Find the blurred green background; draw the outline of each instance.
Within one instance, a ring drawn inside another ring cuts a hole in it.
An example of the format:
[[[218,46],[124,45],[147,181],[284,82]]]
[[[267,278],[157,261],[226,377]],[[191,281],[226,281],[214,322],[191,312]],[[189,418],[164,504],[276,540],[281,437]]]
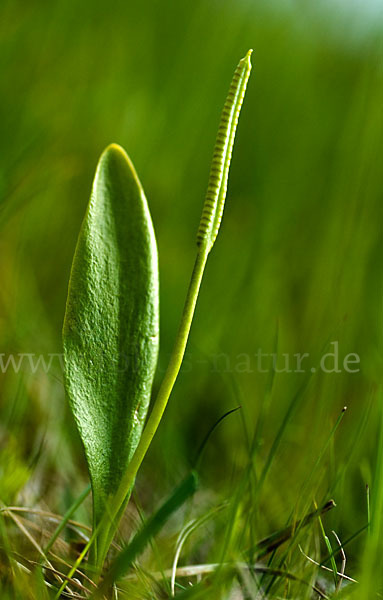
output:
[[[304,499],[321,501],[333,496],[338,506],[330,521],[340,536],[348,537],[366,522],[365,483],[373,487],[381,409],[379,398],[382,368],[382,149],[382,19],[355,4],[212,0],[131,2],[2,0],[0,11],[0,351],[3,355],[60,353],[62,325],[71,260],[98,157],[109,142],[119,142],[131,156],[147,194],[159,245],[161,286],[161,358],[156,383],[158,387],[176,333],[195,252],[195,240],[220,113],[235,65],[248,49],[254,47],[253,70],[239,124],[222,230],[207,266],[185,364],[160,429],[139,476],[138,489],[143,505],[151,508],[184,476],[209,428],[227,411],[241,404],[243,409],[225,419],[210,437],[200,469],[205,493],[224,497],[234,492],[236,475],[248,461],[248,443],[262,414],[264,420],[254,464],[261,469],[290,404],[302,386],[260,497],[257,527],[261,536],[283,525],[301,497],[303,487],[344,404],[349,408]],[[46,374],[41,367],[34,374],[25,359],[18,374],[10,368],[0,375],[1,410],[0,488],[2,501],[44,506],[61,513],[84,486],[87,476],[80,443],[66,403],[58,357]],[[265,354],[277,351],[283,368],[282,354],[310,353],[305,373],[276,373],[271,396],[267,393],[271,374],[258,372],[255,354],[260,348]],[[310,373],[332,340],[338,342],[340,362],[349,353],[359,354],[360,373]],[[354,555],[365,543],[357,538]]]

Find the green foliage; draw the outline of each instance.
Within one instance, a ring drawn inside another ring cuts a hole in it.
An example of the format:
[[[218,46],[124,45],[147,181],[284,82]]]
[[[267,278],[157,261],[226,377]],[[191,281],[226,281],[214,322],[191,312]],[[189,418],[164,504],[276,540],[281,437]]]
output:
[[[224,502],[228,510],[193,534],[184,546],[176,581],[176,595],[183,586],[190,596],[256,598],[270,587],[269,598],[306,599],[318,597],[307,586],[247,570],[231,573],[223,594],[207,570],[191,574],[193,567],[219,563],[225,546],[225,561],[252,561],[258,541],[294,523],[331,497],[338,506],[322,518],[326,532],[336,531],[347,555],[346,574],[362,584],[344,583],[338,597],[371,600],[383,589],[382,458],[382,267],[383,174],[381,18],[368,19],[379,2],[280,2],[240,0],[147,3],[58,0],[54,2],[5,0],[0,5],[0,42],[2,75],[0,79],[0,353],[61,353],[62,319],[73,252],[84,211],[94,164],[111,138],[129,149],[149,197],[161,258],[161,352],[154,390],[158,387],[171,352],[182,304],[222,100],[237,57],[253,46],[256,76],[250,80],[238,130],[239,141],[233,157],[225,219],[199,300],[188,351],[161,428],[148,453],[137,481],[137,499],[147,516],[176,485],[214,423],[236,406],[242,407],[214,431],[200,460],[201,490],[194,498],[190,519],[199,519]],[[56,358],[51,370],[0,371],[0,440],[5,449],[10,437],[17,440],[18,454],[31,476],[14,501],[23,507],[46,508],[57,514],[55,520],[23,513],[23,525],[44,546],[88,482],[88,471],[62,385],[62,370]],[[136,600],[166,598],[178,534],[186,524],[179,510],[135,562],[114,598]],[[36,586],[29,558],[42,558],[5,511],[0,524],[10,543],[1,540],[0,595],[6,599],[42,598],[42,586]],[[311,523],[273,555],[271,563],[333,592],[333,574],[315,566],[302,553],[333,570],[317,524]],[[324,343],[338,339],[340,360],[351,351],[360,354],[360,373],[308,373],[319,362]],[[86,531],[69,522],[49,553],[73,565]],[[278,355],[277,367],[283,368],[283,354],[310,353],[305,373],[276,372],[270,386],[272,357],[266,357],[258,369],[257,350]],[[124,544],[140,527],[133,500],[120,527]],[[90,527],[91,508],[86,500],[72,519]],[[325,445],[343,405],[349,408],[329,446]],[[17,487],[7,475],[1,496],[10,499]],[[371,489],[370,537],[367,532],[366,482]],[[334,555],[339,570],[342,563],[334,537]],[[59,587],[48,568],[43,578]],[[7,553],[13,569],[10,575],[3,553]],[[66,575],[70,566],[54,563]],[[71,581],[70,590],[84,592]],[[278,344],[273,343],[278,320]]]
[[[95,523],[99,522],[105,510],[105,502],[116,490],[139,441],[149,403],[158,350],[158,272],[156,244],[150,216],[142,188],[130,160],[120,147],[111,144],[105,151],[99,161],[89,204],[79,237],[72,267],[63,332],[66,389],[85,451],[92,483]]]

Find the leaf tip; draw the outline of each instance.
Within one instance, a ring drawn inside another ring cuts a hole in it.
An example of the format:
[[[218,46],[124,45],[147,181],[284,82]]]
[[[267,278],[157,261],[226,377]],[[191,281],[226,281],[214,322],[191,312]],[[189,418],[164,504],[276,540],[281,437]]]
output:
[[[100,158],[98,165],[98,169],[101,171],[106,168],[107,170],[111,169],[115,172],[116,171],[129,174],[129,178],[133,178],[134,182],[140,190],[141,194],[143,194],[142,186],[134,166],[126,150],[120,145],[116,143],[110,143],[104,150]]]
[[[100,160],[104,159],[115,158],[122,158],[129,161],[130,162],[129,158],[126,152],[123,147],[116,143],[112,143],[107,146],[103,152]]]

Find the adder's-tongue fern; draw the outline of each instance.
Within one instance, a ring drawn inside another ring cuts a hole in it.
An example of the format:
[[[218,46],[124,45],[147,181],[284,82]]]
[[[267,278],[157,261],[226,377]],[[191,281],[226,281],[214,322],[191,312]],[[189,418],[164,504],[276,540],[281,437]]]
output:
[[[182,363],[207,258],[217,236],[223,212],[232,151],[239,115],[251,69],[250,57],[252,53],[251,49],[237,66],[223,110],[214,151],[209,182],[204,206],[197,237],[198,249],[179,329],[169,363],[150,414],[133,455],[129,460],[115,493],[105,499],[107,508],[101,521],[93,533],[96,548],[94,562],[99,573],[121,516],[123,508],[131,492],[137,472],[156,432],[167,404]],[[130,174],[127,180],[127,192],[136,191],[136,205],[141,206],[144,196],[132,167],[124,166]],[[122,161],[122,152],[112,148],[106,156],[116,155],[118,160]],[[106,174],[105,184],[100,191],[101,195],[108,192],[111,182],[106,179],[110,169]],[[151,340],[150,331],[145,339]],[[141,274],[139,269],[135,275]],[[144,291],[141,296],[146,297]]]

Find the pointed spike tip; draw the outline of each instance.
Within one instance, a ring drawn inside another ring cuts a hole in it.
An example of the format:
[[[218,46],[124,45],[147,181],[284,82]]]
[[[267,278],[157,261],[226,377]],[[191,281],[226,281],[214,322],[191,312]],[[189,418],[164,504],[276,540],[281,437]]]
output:
[[[249,49],[245,56],[241,59],[240,63],[246,62],[249,66],[251,69],[251,58],[253,51],[253,49]]]
[[[250,72],[252,68],[251,57],[253,50],[251,49],[249,49],[245,56],[240,60],[239,64],[249,72]]]

